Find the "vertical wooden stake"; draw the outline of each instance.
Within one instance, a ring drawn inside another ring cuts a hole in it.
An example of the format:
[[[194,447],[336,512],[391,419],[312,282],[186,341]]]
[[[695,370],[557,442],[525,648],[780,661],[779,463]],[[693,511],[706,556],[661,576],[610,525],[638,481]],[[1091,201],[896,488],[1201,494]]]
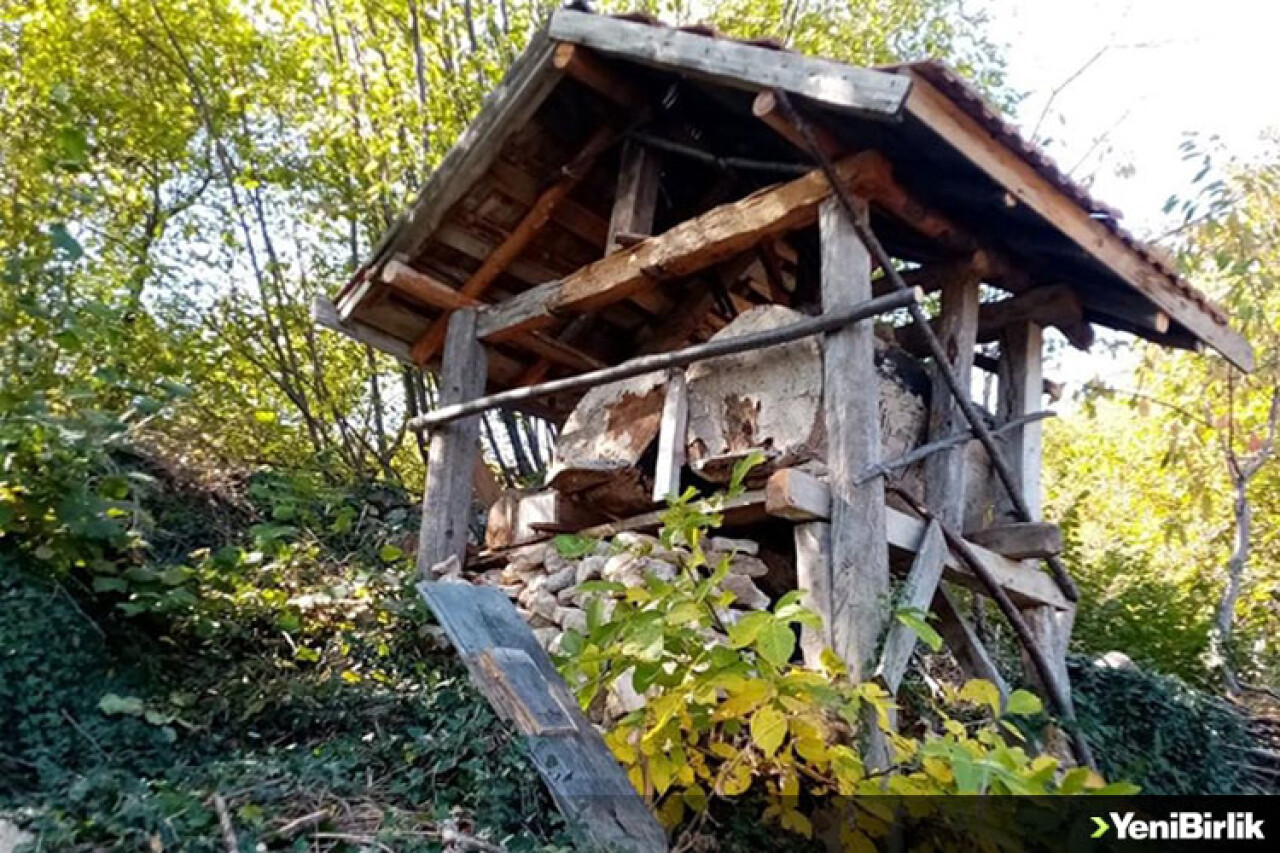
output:
[[[818,668],[822,651],[833,646],[831,608],[831,537],[829,522],[814,521],[794,525],[794,537],[796,556],[797,588],[806,592],[802,604],[823,616],[823,626],[820,632],[808,627],[802,627],[800,644],[805,665],[811,668]]]
[[[967,271],[944,283],[942,288],[941,309],[937,333],[963,393],[969,395],[976,343],[979,308],[979,281]],[[925,463],[925,504],[944,523],[963,530],[965,491],[965,447],[961,446],[934,454]],[[931,380],[931,399],[928,430],[930,440],[935,440],[964,428],[967,424],[937,366],[934,367]]]
[[[875,663],[878,642],[886,624],[890,590],[883,481],[879,477],[857,486],[858,473],[866,466],[881,461],[878,386],[874,362],[873,324],[861,321],[825,336],[823,348],[824,382],[824,415],[828,444],[828,462],[831,497],[831,612],[822,616],[831,623],[834,651],[847,663],[854,680],[864,680]],[[819,220],[821,243],[821,293],[824,312],[872,298],[870,257],[838,201],[831,198],[821,205]]]
[[[465,557],[471,505],[474,468],[479,455],[479,417],[471,417],[445,425],[431,434],[417,561],[419,575],[426,577],[433,566],[455,555],[461,563]],[[439,399],[441,406],[462,402],[484,394],[487,373],[486,353],[476,337],[476,309],[459,309],[452,314],[449,321],[439,380]]]
[[[688,399],[685,369],[672,369],[668,373],[659,435],[653,492],[653,499],[660,502],[680,492],[680,474],[685,463],[688,419]]]

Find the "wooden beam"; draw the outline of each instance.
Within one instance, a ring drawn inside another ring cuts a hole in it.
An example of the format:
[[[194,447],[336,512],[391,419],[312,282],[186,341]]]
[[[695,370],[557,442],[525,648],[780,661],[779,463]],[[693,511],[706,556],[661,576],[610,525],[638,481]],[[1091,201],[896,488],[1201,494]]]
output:
[[[1042,410],[1041,388],[1043,383],[1042,330],[1036,322],[1023,321],[1009,325],[1003,331],[1000,360],[998,409],[1002,418],[1016,417]],[[1019,428],[1006,439],[1007,456],[1033,520],[1038,520],[1041,512],[1041,466],[1042,424],[1032,423]],[[1013,515],[1007,496],[1002,496],[1003,515]]]
[[[970,386],[979,321],[979,281],[970,275],[962,275],[943,284],[940,315],[934,323],[938,337],[950,361],[948,366],[959,383],[959,393],[971,397]],[[925,501],[944,523],[959,524],[963,521],[965,497],[965,469],[964,446],[946,449],[925,459]],[[927,434],[930,441],[940,440],[963,429],[964,419],[938,365],[930,365],[931,390]]]
[[[685,31],[564,9],[554,12],[549,30],[551,38],[589,47],[607,55],[719,84],[749,91],[779,88],[801,95],[828,107],[884,121],[895,120],[900,113],[911,81],[896,75],[726,39],[715,39]]]
[[[471,418],[446,425],[431,435],[417,561],[418,572],[423,576],[434,566],[453,557],[461,563],[465,558],[471,510],[473,468],[479,453],[479,419]],[[449,321],[448,332],[439,380],[439,397],[442,405],[456,404],[483,394],[487,373],[485,352],[475,335],[476,309],[466,308],[454,312]]]
[[[908,574],[894,600],[894,611],[901,610],[915,611],[918,618],[929,612],[942,575],[946,553],[946,544],[940,527],[935,522],[929,524]],[[874,677],[881,682],[890,693],[896,695],[918,639],[914,629],[895,618],[890,624]]]
[[[997,525],[965,533],[965,539],[1011,559],[1041,559],[1060,554],[1063,549],[1062,531],[1058,525],[1046,522],[1017,522]]]
[[[1066,286],[1056,285],[1032,289],[1006,299],[980,304],[975,339],[978,343],[998,340],[1004,329],[1030,322],[1058,327],[1072,344],[1081,350],[1087,350],[1093,342],[1093,330],[1084,319],[1083,309],[1076,293]],[[894,333],[901,347],[916,355],[927,354],[927,347],[923,335],[914,325],[899,327]],[[942,326],[934,320],[935,333],[941,333]]]
[[[391,260],[384,266],[381,275],[382,280],[394,289],[441,310],[450,311],[465,307],[479,308],[484,304],[434,277],[412,268],[398,260]],[[605,362],[541,332],[532,332],[520,337],[515,343],[550,364],[557,364],[577,370],[591,370],[606,367]]]
[[[829,520],[831,513],[830,489],[827,484],[798,469],[784,469],[771,475],[760,495],[767,515],[799,522]],[[988,569],[1000,579],[1000,584],[1015,601],[1023,605],[1048,605],[1058,609],[1066,609],[1069,603],[1049,575],[1028,564],[1008,559],[979,546],[971,545],[972,550],[979,555]],[[919,519],[888,506],[885,511],[887,540],[891,548],[915,554],[918,550],[927,525]],[[981,584],[953,556],[947,555],[944,578],[981,592]]]
[[[573,43],[561,42],[555,49],[552,62],[555,68],[619,105],[629,109],[639,108],[648,102],[643,92],[628,79],[602,64],[589,50]]]
[[[663,830],[615,760],[597,730],[579,709],[578,704],[546,653],[505,595],[495,588],[464,584],[423,582],[417,588],[465,663],[470,677],[500,716],[524,738],[530,757],[565,817],[580,849],[619,851],[623,853],[664,853],[668,848]]]
[[[668,371],[659,435],[653,490],[653,498],[657,503],[680,493],[680,475],[685,463],[688,420],[688,396],[685,371],[681,368]]]
[[[487,257],[460,289],[461,295],[476,298],[485,293],[497,278],[528,246],[542,231],[551,219],[553,212],[586,175],[596,159],[616,138],[616,132],[610,126],[602,126],[593,133],[573,160],[562,169],[563,176],[545,190],[503,241]],[[446,325],[445,318],[440,318],[413,345],[412,354],[419,365],[429,360],[443,342]]]
[[[741,200],[718,207],[673,227],[664,233],[617,252],[579,270],[561,280],[541,285],[502,304],[483,310],[479,331],[483,339],[493,340],[551,324],[558,314],[592,311],[668,280],[688,276],[749,249],[763,239],[813,224],[819,204],[831,194],[830,186],[820,169],[792,181],[764,189]],[[855,192],[876,181],[888,163],[880,154],[866,153],[843,160],[837,165],[837,173]]]
[[[876,651],[885,623],[884,601],[889,589],[889,577],[883,480],[878,479],[858,485],[855,478],[865,465],[880,461],[879,399],[874,358],[874,332],[871,324],[859,323],[828,334],[823,345],[823,403],[831,497],[831,613],[822,615],[833,624],[834,651],[848,664],[853,680],[862,680],[874,664]],[[838,202],[832,198],[822,204],[819,220],[821,248],[821,287],[824,312],[855,306],[871,297],[871,260]]]
[[[1161,272],[1102,223],[1096,220],[1022,158],[1011,150],[920,75],[911,73],[913,84],[907,103],[908,114],[952,145],[971,162],[1133,288],[1242,370],[1251,371],[1255,360],[1247,340],[1181,290],[1179,284]]]

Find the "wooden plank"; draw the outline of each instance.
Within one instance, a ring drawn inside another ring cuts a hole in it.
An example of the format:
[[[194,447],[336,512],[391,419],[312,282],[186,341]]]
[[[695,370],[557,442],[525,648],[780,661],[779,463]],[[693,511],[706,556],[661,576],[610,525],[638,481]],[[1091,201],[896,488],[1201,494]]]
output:
[[[618,235],[636,235],[651,236],[657,204],[660,172],[659,162],[655,150],[629,139],[623,146],[615,198],[612,209],[606,246],[606,254],[610,254],[623,247]]]
[[[496,550],[543,539],[548,532],[576,531],[586,526],[598,523],[608,517],[556,490],[548,489],[531,493],[507,490],[491,506],[486,527],[485,543],[487,548]]]
[[[814,521],[795,525],[793,533],[796,558],[797,588],[805,593],[802,603],[819,614],[830,614],[832,605],[831,542],[830,524],[824,521]],[[820,665],[822,651],[833,646],[832,622],[824,618],[821,631],[806,626],[802,626],[800,644],[804,662],[807,667],[816,668]]]
[[[657,458],[654,477],[653,498],[658,502],[679,494],[681,473],[685,463],[689,412],[686,378],[684,369],[674,369],[668,372],[658,443]]]
[[[872,666],[885,622],[884,602],[890,587],[883,482],[880,478],[857,485],[856,477],[864,466],[880,461],[879,397],[874,355],[874,331],[871,323],[858,323],[828,334],[823,345],[823,403],[828,449],[829,486],[831,493],[831,612],[823,615],[833,625],[833,650],[846,662],[855,681],[863,679]],[[823,311],[832,311],[858,304],[871,297],[871,264],[869,255],[837,200],[823,202],[818,220],[821,246],[821,286]]]
[[[1242,370],[1252,371],[1254,363],[1252,349],[1245,339],[1180,290],[1177,284],[1157,269],[1044,177],[920,75],[911,73],[914,83],[907,101],[907,113],[943,138],[967,159],[1137,291]]]
[[[965,533],[965,539],[1011,559],[1044,558],[1062,553],[1063,547],[1062,532],[1058,525],[1046,522],[1014,522]]]
[[[827,485],[811,475],[796,469],[786,469],[773,473],[760,493],[768,515],[796,521],[821,521],[830,519],[830,493]],[[973,550],[1016,602],[1030,606],[1048,605],[1058,609],[1066,609],[1068,602],[1051,578],[1031,565],[1009,559],[974,544]],[[886,538],[891,548],[912,553],[917,552],[927,526],[919,519],[890,507],[886,507]],[[957,559],[948,554],[945,564],[945,577],[950,581],[981,590],[980,584]]]
[[[957,607],[951,593],[943,586],[937,589],[931,609],[938,618],[937,628],[948,648],[955,657],[965,677],[984,679],[995,684],[1003,701],[1009,693],[1009,686],[973,628]]]
[[[564,9],[553,14],[549,30],[552,38],[583,45],[612,56],[723,85],[751,91],[779,88],[801,95],[835,109],[880,120],[895,120],[902,110],[910,81],[895,75],[726,39],[715,39],[688,32]]]
[[[894,602],[895,608],[927,613],[935,596],[943,571],[946,554],[946,544],[940,527],[935,521],[928,526],[911,567]],[[916,631],[894,618],[888,629],[874,677],[882,683],[890,693],[896,695],[918,639]]]
[[[950,361],[949,367],[958,381],[960,394],[967,398],[971,396],[970,386],[979,320],[979,281],[970,275],[964,274],[943,284],[940,315],[935,322],[939,340]],[[963,522],[965,497],[965,450],[963,446],[943,450],[927,458],[924,463],[925,495],[928,506],[945,523],[955,525]],[[938,366],[930,367],[931,390],[928,423],[928,439],[935,442],[963,429],[965,421],[953,395]]]
[[[589,265],[556,282],[549,282],[520,295],[518,304],[502,303],[482,311],[480,336],[487,340],[501,339],[517,332],[549,326],[558,314],[593,311],[666,280],[688,276],[749,249],[763,239],[814,223],[819,206],[832,192],[820,169],[789,182],[766,188],[736,202],[722,205],[655,236]],[[835,168],[853,191],[873,181],[888,165],[882,155],[871,152],[844,159]]]
[[[431,436],[417,560],[418,572],[424,576],[432,566],[454,557],[461,563],[465,558],[471,508],[473,471],[479,452],[479,418],[470,418],[451,423],[433,432]],[[467,307],[456,312],[451,316],[439,380],[439,400],[445,405],[463,402],[484,392],[486,377],[486,355],[475,335],[476,311]]]
[[[583,849],[616,850],[631,853],[656,853],[667,850],[665,833],[633,788],[596,730],[582,712],[548,656],[505,595],[497,589],[464,584],[423,582],[417,587],[462,658],[472,678],[500,716],[526,738],[532,760]]]
[[[595,160],[617,136],[614,129],[606,125],[595,130],[572,161],[561,170],[562,177],[543,191],[531,207],[502,242],[485,257],[481,265],[462,286],[460,293],[464,296],[476,298],[482,295],[543,230],[560,204],[588,173]],[[412,354],[419,364],[429,361],[443,342],[446,321],[441,317],[414,343]]]

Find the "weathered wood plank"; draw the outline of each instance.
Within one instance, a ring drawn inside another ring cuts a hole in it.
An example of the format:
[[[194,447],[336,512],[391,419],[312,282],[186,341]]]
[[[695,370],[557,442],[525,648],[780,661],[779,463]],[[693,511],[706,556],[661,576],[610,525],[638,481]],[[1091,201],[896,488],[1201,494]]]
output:
[[[935,522],[929,524],[911,567],[894,603],[896,609],[901,609],[928,612],[937,590],[943,571],[946,554],[946,545],[940,526]],[[896,619],[890,623],[875,676],[891,694],[896,694],[918,639],[916,631]]]
[[[746,250],[766,238],[814,223],[819,205],[831,194],[830,185],[820,169],[792,181],[761,190],[743,199],[716,207],[693,219],[678,224],[662,234],[616,252],[561,279],[520,295],[518,304],[503,303],[483,310],[479,333],[486,340],[502,338],[516,332],[548,326],[558,314],[592,311],[666,280],[688,276]],[[835,170],[854,192],[875,182],[887,167],[887,160],[877,153],[869,152],[841,160]]]
[[[606,255],[623,248],[618,235],[632,235],[651,236],[658,197],[660,169],[658,157],[654,150],[629,139],[623,146],[616,193],[612,209],[606,246]]]
[[[1056,187],[1034,167],[1012,151],[920,75],[911,74],[914,83],[907,101],[907,113],[956,147],[971,162],[1004,187],[1022,203],[1041,216],[1098,261],[1242,370],[1251,371],[1255,362],[1249,342],[1184,293],[1174,283]]]
[[[1044,558],[1062,553],[1063,547],[1062,532],[1058,525],[1046,522],[1016,522],[1001,524],[965,533],[965,539],[1011,559],[1019,560],[1034,558]]]
[[[1004,329],[1000,358],[998,407],[1002,417],[1015,417],[1040,410],[1042,406],[1043,360],[1042,352],[1043,333],[1039,323],[1021,322]],[[1033,422],[1016,430],[1007,439],[1008,459],[1033,520],[1039,519],[1041,511],[1041,471],[1042,425]],[[1001,507],[1007,515],[1013,514],[1006,494]]]
[[[793,532],[796,561],[797,587],[805,593],[802,603],[819,614],[829,614],[831,610],[831,541],[830,526],[825,520],[796,524]],[[805,666],[816,669],[820,663],[822,651],[833,646],[832,623],[825,617],[821,632],[805,625],[801,630],[800,645]]]
[[[679,494],[681,473],[685,463],[689,412],[689,402],[685,371],[681,369],[668,371],[658,442],[657,457],[654,477],[653,496],[655,502]]]
[[[894,120],[901,112],[910,81],[891,74],[725,39],[714,39],[678,30],[563,9],[553,15],[549,31],[552,38],[586,46],[605,54],[727,86],[750,90],[781,88],[833,108],[880,120]]]
[[[995,684],[1003,701],[1009,693],[1009,687],[973,628],[957,607],[950,592],[943,586],[937,589],[931,609],[938,618],[937,628],[948,648],[955,657],[965,677],[984,679]]]
[[[833,624],[833,650],[848,664],[853,680],[861,680],[874,664],[874,657],[885,622],[884,601],[889,589],[889,575],[883,480],[877,479],[859,485],[855,480],[864,466],[880,461],[881,448],[877,381],[874,356],[874,331],[870,323],[858,323],[828,334],[823,343],[823,403],[827,437],[829,481],[831,496],[831,612],[822,616]],[[833,199],[822,203],[819,219],[821,250],[821,289],[824,312],[857,305],[871,297],[871,264],[869,255],[839,203]]]
[[[451,557],[464,561],[471,513],[472,485],[475,462],[479,454],[479,419],[471,418],[453,422],[433,432],[431,436],[417,560],[418,572],[424,576],[431,567]],[[487,374],[485,352],[475,335],[476,311],[469,308],[457,311],[451,316],[439,380],[439,395],[442,405],[459,403],[483,393]]]
[[[490,508],[485,534],[485,546],[490,549],[502,549],[542,539],[549,532],[575,531],[589,525],[598,523],[608,517],[556,490],[549,489],[530,493],[511,490],[503,492]]]
[[[939,340],[950,361],[949,367],[958,381],[959,393],[968,398],[971,394],[970,387],[979,316],[979,281],[970,274],[962,274],[956,278],[943,284],[940,315],[935,322]],[[925,460],[925,495],[928,506],[945,523],[954,525],[962,522],[964,517],[965,485],[964,447],[955,447],[932,455]],[[964,418],[938,365],[933,365],[930,370],[931,391],[928,424],[928,438],[934,442],[958,431],[964,427]]]
[[[830,518],[830,494],[828,485],[799,470],[790,469],[773,473],[760,494],[769,515],[796,521],[824,521]],[[1031,565],[1008,559],[974,544],[973,549],[1015,602],[1026,606],[1047,605],[1064,610],[1069,603],[1054,583],[1052,578]],[[917,552],[926,528],[925,522],[888,506],[885,512],[887,541],[892,548],[913,553]],[[948,554],[945,564],[945,577],[950,581],[981,591],[981,585],[954,556]]]
[[[585,716],[544,650],[503,593],[491,587],[477,587],[466,584],[422,582],[417,588],[463,659],[473,680],[503,719],[509,722],[526,738],[534,764],[585,849],[655,853],[667,850],[664,832],[627,779],[600,736]]]

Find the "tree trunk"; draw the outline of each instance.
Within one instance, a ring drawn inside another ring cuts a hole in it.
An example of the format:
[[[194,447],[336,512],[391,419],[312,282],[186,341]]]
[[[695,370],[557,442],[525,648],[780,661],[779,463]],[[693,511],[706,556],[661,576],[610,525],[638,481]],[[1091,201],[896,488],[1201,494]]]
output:
[[[1227,581],[1218,604],[1211,642],[1211,651],[1222,667],[1224,685],[1230,695],[1237,695],[1241,690],[1230,657],[1235,611],[1243,586],[1243,575],[1249,559],[1252,516],[1252,509],[1247,493],[1249,478],[1241,474],[1233,474],[1234,498],[1235,546],[1227,565]]]

